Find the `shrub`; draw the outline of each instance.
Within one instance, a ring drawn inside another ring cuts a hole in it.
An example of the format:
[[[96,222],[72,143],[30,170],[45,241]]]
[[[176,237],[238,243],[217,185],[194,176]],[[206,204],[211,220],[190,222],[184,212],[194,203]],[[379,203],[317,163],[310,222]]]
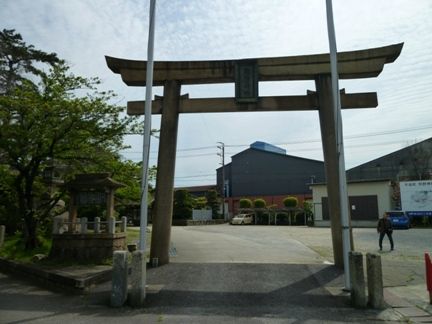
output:
[[[174,194],[173,218],[174,219],[191,219],[192,217],[192,212],[193,200],[190,194],[187,190],[176,190]]]
[[[304,201],[303,205],[304,213],[306,220],[308,226],[312,226],[314,225],[313,212],[313,206],[312,202],[308,201]]]
[[[193,200],[193,208],[198,209],[205,209],[207,206],[207,201],[206,197],[198,197]]]
[[[265,208],[266,206],[266,201],[263,199],[257,198],[259,199],[255,199],[253,203],[255,209],[256,208]]]
[[[287,213],[277,213],[276,218],[277,216],[277,224],[280,225],[285,225],[289,224],[289,219],[288,219],[289,217]]]
[[[284,206],[288,208],[292,208],[297,207],[298,203],[298,199],[297,198],[292,196],[287,196],[283,201]]]
[[[240,199],[239,204],[240,208],[252,208],[252,206],[253,204],[251,200],[246,198],[242,198],[244,199]]]
[[[206,192],[207,207],[208,205],[212,211],[212,218],[215,219],[219,218],[219,213],[220,203],[218,197],[217,191],[215,190],[210,190]]]

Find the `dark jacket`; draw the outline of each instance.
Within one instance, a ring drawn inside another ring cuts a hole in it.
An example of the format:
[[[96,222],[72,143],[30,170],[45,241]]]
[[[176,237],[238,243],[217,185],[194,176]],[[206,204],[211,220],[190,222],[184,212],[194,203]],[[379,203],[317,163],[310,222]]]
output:
[[[382,218],[378,221],[377,230],[379,233],[383,233],[392,232],[393,230],[392,225],[389,219],[387,218]]]

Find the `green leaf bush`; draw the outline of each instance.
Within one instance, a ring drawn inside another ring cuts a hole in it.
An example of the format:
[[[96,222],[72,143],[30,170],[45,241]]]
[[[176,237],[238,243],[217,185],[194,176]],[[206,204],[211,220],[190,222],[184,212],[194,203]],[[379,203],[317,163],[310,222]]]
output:
[[[265,208],[266,206],[266,201],[264,199],[258,198],[259,199],[255,199],[253,203],[255,209],[256,208]]]
[[[241,200],[240,198],[239,204],[240,208],[252,208],[253,204],[251,200],[246,198],[242,198]]]
[[[283,203],[286,208],[293,208],[297,207],[298,203],[298,199],[297,198],[292,196],[289,196],[283,199]]]

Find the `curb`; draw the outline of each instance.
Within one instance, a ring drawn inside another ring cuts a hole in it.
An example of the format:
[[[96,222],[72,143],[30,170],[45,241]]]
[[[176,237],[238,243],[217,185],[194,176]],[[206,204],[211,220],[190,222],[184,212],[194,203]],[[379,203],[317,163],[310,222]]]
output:
[[[41,283],[50,286],[65,288],[72,292],[81,294],[89,292],[91,287],[99,283],[111,280],[112,273],[112,269],[102,270],[100,272],[84,276],[77,276],[75,277],[70,275],[62,274],[60,270],[43,269],[35,265],[18,263],[19,262],[11,261],[6,259],[0,258],[0,271],[16,276],[26,276],[24,278],[36,280]]]

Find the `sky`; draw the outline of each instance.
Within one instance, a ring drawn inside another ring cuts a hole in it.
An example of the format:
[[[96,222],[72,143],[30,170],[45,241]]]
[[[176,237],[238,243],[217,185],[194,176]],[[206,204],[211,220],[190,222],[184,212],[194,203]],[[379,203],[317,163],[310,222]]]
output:
[[[374,91],[378,92],[378,108],[342,111],[346,168],[351,168],[432,136],[432,0],[333,0],[334,19],[338,51],[350,51],[383,46],[404,42],[401,55],[394,63],[386,64],[382,73],[376,78],[340,81],[340,87],[351,93]],[[325,0],[157,0],[154,57],[156,61],[219,60],[329,53],[325,5]],[[87,77],[98,76],[102,81],[101,89],[113,89],[118,95],[116,103],[125,106],[128,100],[144,100],[146,87],[128,87],[107,68],[104,56],[147,60],[149,0],[0,0],[0,28],[14,29],[21,34],[26,42],[46,52],[54,52],[67,61],[75,74]],[[323,161],[318,111],[304,112],[275,112],[194,114],[180,115],[175,180],[176,187],[216,184],[216,168],[220,167],[221,160],[217,142],[225,143],[225,162],[229,163],[232,156],[244,150],[254,141],[263,141],[287,149],[287,154]],[[312,81],[285,82],[259,82],[259,92],[261,96],[305,94],[307,90],[316,90]],[[182,93],[197,98],[234,96],[234,84],[215,84],[209,85],[182,86]],[[121,152],[123,158],[138,161],[142,159],[142,136],[136,135],[125,138],[125,143],[131,147]],[[150,165],[157,164],[158,139],[152,138]],[[152,116],[152,128],[159,128],[160,116]],[[153,87],[153,94],[162,95],[162,87]]]

